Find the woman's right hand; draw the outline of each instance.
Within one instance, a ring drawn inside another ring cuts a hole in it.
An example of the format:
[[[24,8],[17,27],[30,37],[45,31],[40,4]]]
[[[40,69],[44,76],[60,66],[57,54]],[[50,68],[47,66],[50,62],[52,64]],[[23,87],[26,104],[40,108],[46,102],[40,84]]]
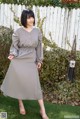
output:
[[[14,57],[14,55],[9,55],[8,58],[10,60],[12,60]]]

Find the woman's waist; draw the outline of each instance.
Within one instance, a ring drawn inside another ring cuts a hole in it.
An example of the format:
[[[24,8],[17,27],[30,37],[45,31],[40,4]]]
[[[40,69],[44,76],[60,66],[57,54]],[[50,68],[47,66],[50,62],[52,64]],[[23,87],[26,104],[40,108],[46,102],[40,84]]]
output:
[[[26,55],[30,54],[34,54],[35,52],[35,48],[21,48],[23,47],[19,48],[18,53],[18,55],[22,55],[26,54]]]
[[[36,57],[32,57],[34,58],[30,57],[23,56],[19,56],[12,59],[14,60],[21,61],[25,62],[23,61],[30,62],[36,63]]]
[[[33,46],[25,46],[21,45],[23,46],[18,46],[19,50],[23,49],[27,49],[25,50],[30,49],[35,49],[35,47]]]
[[[36,59],[36,51],[34,50],[19,50],[17,57],[14,58],[22,58],[20,59],[25,58],[28,60],[32,60]]]

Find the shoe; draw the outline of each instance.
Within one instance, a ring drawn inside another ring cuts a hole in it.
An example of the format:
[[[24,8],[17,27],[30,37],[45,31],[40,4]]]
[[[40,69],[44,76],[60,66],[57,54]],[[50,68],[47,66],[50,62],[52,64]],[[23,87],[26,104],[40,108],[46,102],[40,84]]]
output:
[[[20,114],[25,115],[26,113],[25,109],[21,107],[21,105],[19,103]]]
[[[22,109],[20,109],[20,114],[25,115],[26,113],[26,111]]]
[[[47,115],[45,113],[44,116],[40,110],[40,114],[42,118],[43,119],[49,119]]]

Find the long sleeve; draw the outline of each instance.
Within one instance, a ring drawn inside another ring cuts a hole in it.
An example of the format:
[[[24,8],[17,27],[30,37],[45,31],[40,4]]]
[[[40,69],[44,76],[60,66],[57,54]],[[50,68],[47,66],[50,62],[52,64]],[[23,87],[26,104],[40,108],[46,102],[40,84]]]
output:
[[[12,43],[10,49],[10,54],[15,56],[15,58],[18,54],[18,49],[19,51],[18,45],[19,41],[18,34],[16,31],[12,34]]]
[[[42,39],[42,34],[40,30],[39,31],[39,38],[38,36],[39,40],[38,38],[38,44],[36,50],[36,57],[37,55],[36,61],[42,63],[43,59],[43,52]]]

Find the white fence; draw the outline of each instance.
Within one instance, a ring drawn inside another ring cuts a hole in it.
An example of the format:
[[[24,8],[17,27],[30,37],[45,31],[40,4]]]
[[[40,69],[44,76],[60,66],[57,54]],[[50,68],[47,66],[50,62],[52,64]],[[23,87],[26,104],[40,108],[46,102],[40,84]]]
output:
[[[41,7],[37,6],[33,6],[33,10],[35,14],[36,19],[36,23],[37,25],[38,16],[37,18],[38,12],[39,10],[40,14],[40,18],[43,19],[45,17],[46,17],[43,24],[43,31],[46,37],[50,39],[49,33],[50,34],[51,32],[52,39],[58,46],[63,48],[66,49],[70,50],[72,48],[68,45],[67,41],[69,41],[70,45],[72,46],[75,35],[76,35],[77,45],[77,50],[80,50],[80,9],[74,9],[70,10],[67,8],[54,7],[48,6],[49,7],[43,6],[45,7],[39,6]],[[14,30],[18,28],[19,26],[14,20],[14,12],[13,14],[12,9],[15,13],[17,17],[18,16],[20,18],[21,13],[23,9],[26,9],[25,5],[4,4],[0,4],[0,25],[2,25],[8,27],[12,26],[12,27]]]

